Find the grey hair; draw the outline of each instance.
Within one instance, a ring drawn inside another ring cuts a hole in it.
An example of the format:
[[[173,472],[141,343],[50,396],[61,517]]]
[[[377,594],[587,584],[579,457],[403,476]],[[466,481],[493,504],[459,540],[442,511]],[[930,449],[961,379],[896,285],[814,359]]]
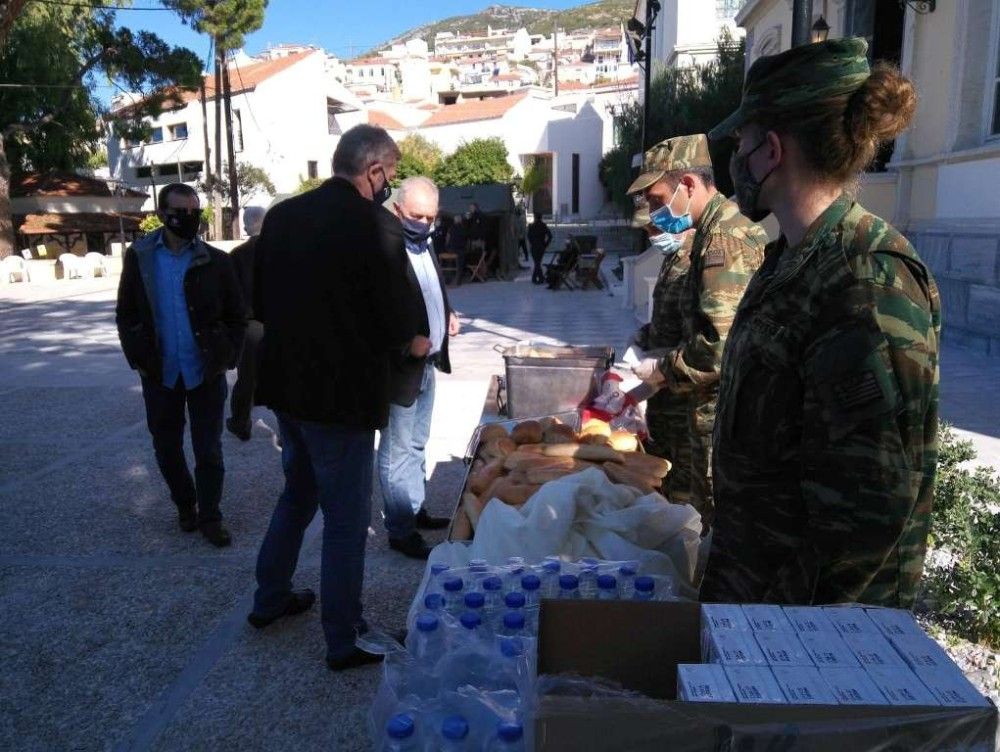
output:
[[[345,132],[338,143],[333,156],[333,168],[335,174],[347,177],[355,177],[361,174],[375,162],[385,162],[399,159],[401,154],[395,142],[383,128],[361,123]]]
[[[243,222],[246,233],[251,236],[259,234],[264,219],[265,209],[259,206],[246,206],[243,212]]]
[[[405,205],[406,197],[409,192],[418,187],[422,187],[429,191],[434,197],[435,203],[437,203],[439,194],[439,190],[434,181],[427,177],[423,176],[413,176],[403,180],[397,190],[398,192],[396,202],[401,206]]]

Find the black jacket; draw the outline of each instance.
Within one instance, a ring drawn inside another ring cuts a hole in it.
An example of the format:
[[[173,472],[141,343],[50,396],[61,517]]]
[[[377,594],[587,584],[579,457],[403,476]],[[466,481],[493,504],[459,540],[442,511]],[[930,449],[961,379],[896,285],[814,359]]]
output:
[[[392,402],[407,407],[413,404],[418,397],[427,358],[415,358],[406,353],[397,353],[392,362]],[[406,300],[406,309],[403,314],[407,320],[415,324],[415,333],[428,337],[430,332],[426,306],[418,280],[412,266],[407,258],[406,271],[406,278],[409,290]],[[448,320],[452,311],[448,298],[446,286],[435,254],[431,248],[427,250],[433,260],[443,297],[445,321],[445,334],[436,367],[444,373],[451,373],[449,352]]]
[[[239,280],[244,299],[248,307],[247,314],[248,318],[253,319],[254,315],[252,307],[253,287],[253,270],[255,262],[255,249],[257,236],[251,236],[249,239],[232,250],[230,256]]]
[[[245,305],[234,267],[228,255],[198,239],[192,260],[184,279],[184,289],[192,331],[203,358],[205,380],[213,378],[229,369],[235,368],[240,356],[246,325]],[[144,377],[157,382],[162,381],[162,352],[155,322],[154,303],[156,293],[155,264],[156,247],[163,229],[137,239],[125,253],[117,297],[116,322],[122,348],[129,365]]]
[[[414,335],[414,323],[402,314],[409,293],[405,276],[406,260],[400,221],[387,210],[362,197],[348,181],[334,177],[315,189],[283,201],[269,210],[257,240],[254,279],[254,313],[265,326],[256,402],[299,419],[366,430],[385,427],[390,399],[390,357],[398,357]]]

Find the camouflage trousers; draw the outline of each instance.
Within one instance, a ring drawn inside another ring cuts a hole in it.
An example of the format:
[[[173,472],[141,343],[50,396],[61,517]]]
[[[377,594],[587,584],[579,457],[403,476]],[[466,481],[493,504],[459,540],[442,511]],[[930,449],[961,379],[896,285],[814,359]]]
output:
[[[687,395],[677,395],[665,391],[655,394],[648,402],[646,417],[650,435],[648,452],[669,460],[673,466],[665,481],[663,490],[671,501],[691,504],[702,516],[706,531],[714,518],[714,507],[711,470],[712,438],[716,411],[717,389]]]

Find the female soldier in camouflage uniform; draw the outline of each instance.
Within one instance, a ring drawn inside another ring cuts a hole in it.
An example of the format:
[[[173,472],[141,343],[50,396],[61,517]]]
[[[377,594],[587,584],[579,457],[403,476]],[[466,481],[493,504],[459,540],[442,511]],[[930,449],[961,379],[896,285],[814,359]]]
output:
[[[765,263],[752,280],[739,307],[724,354],[714,442],[714,474],[717,515],[711,554],[702,590],[703,600],[810,604],[856,602],[910,608],[923,567],[937,458],[938,355],[940,327],[939,295],[934,280],[907,240],[894,228],[856,203],[845,190],[871,161],[880,144],[898,135],[911,121],[917,100],[912,85],[893,68],[881,63],[870,71],[863,39],[845,39],[804,46],[755,62],[747,76],[740,109],[709,134],[713,137],[735,135],[740,142],[731,167],[741,211],[754,220],[773,211],[781,227],[781,238],[768,246]]]

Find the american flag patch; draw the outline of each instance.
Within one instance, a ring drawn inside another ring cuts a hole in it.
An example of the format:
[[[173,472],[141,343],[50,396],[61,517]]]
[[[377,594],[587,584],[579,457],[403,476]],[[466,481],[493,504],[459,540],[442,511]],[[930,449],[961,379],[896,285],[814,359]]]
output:
[[[853,375],[832,385],[833,397],[838,407],[843,410],[852,410],[882,399],[884,394],[873,370],[867,370],[858,374]]]

